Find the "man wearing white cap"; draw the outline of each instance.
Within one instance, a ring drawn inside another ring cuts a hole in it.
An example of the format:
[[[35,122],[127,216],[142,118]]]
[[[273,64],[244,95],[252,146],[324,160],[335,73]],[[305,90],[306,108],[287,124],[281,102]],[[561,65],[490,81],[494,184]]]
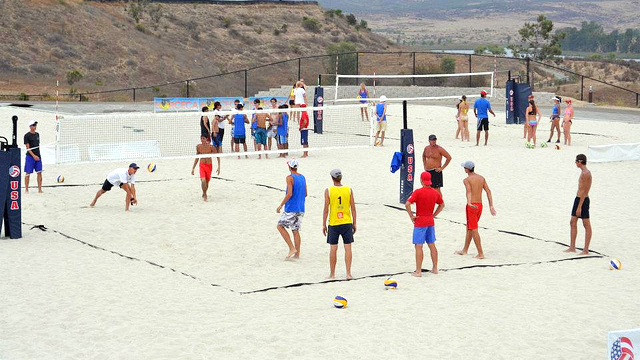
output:
[[[329,278],[334,279],[337,260],[338,239],[342,237],[345,250],[346,280],[352,279],[351,270],[352,256],[351,245],[354,241],[353,235],[355,234],[357,228],[356,223],[356,213],[355,202],[352,189],[347,186],[343,186],[341,182],[342,176],[341,170],[337,169],[330,170],[330,175],[333,181],[333,185],[325,190],[324,195],[323,226],[323,235],[327,237],[327,241],[330,245],[330,273]],[[327,218],[329,218],[329,226],[327,229]]]
[[[26,149],[25,165],[24,169],[25,175],[25,192],[28,192],[30,175],[35,170],[37,174],[38,192],[42,194],[42,161],[40,155],[40,139],[39,134],[36,129],[38,122],[35,120],[31,120],[28,125],[31,130],[24,135],[24,142]]]
[[[481,239],[478,230],[478,222],[481,216],[482,210],[482,190],[486,192],[489,203],[492,216],[497,215],[493,205],[492,193],[484,177],[475,173],[475,164],[471,161],[466,161],[461,164],[468,176],[463,180],[466,190],[466,195],[467,203],[466,207],[467,229],[465,243],[463,249],[455,252],[456,254],[463,255],[467,254],[470,243],[472,238],[479,254],[474,257],[480,259],[484,259],[484,255],[481,243]]]
[[[375,146],[383,146],[387,124],[386,119],[387,106],[386,102],[387,98],[384,94],[380,98],[380,102],[376,106],[376,133],[374,143]],[[378,143],[378,138],[381,133],[380,141]]]
[[[126,192],[125,203],[125,211],[129,211],[129,205],[137,205],[137,201],[135,185],[135,175],[139,167],[136,163],[131,163],[128,168],[118,168],[108,174],[106,179],[103,184],[101,189],[97,192],[95,197],[90,204],[91,207],[94,207],[99,197],[111,190],[112,186],[117,186],[121,188]]]
[[[284,210],[278,222],[277,228],[283,238],[289,247],[289,252],[285,259],[295,258],[299,258],[300,253],[301,239],[299,231],[301,227],[301,222],[305,212],[305,204],[307,193],[306,178],[297,172],[299,161],[295,159],[290,159],[287,163],[290,173],[286,178],[287,187],[285,196],[275,212],[280,213],[284,205]],[[292,243],[291,238],[286,228],[291,229],[295,241]]]

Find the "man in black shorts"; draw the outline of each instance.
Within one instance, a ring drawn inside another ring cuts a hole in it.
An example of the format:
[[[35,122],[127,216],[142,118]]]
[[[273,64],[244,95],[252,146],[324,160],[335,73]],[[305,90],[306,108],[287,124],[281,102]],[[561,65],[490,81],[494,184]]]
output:
[[[135,175],[139,167],[135,163],[131,163],[128,168],[118,168],[108,174],[106,179],[101,188],[96,194],[96,196],[90,204],[91,207],[94,207],[98,199],[105,193],[111,190],[113,186],[117,186],[121,188],[126,192],[125,203],[125,211],[129,211],[129,205],[137,205],[137,199],[135,185]]]
[[[442,172],[449,164],[452,158],[450,154],[442,147],[436,144],[437,140],[436,135],[432,134],[428,136],[429,145],[425,147],[422,155],[424,170],[431,174],[431,180],[432,184],[431,187],[437,190],[441,195],[441,188],[443,185],[443,177]],[[443,156],[446,160],[443,166],[442,162]]]
[[[570,225],[571,229],[570,237],[570,243],[569,248],[564,252],[576,252],[575,246],[577,235],[577,223],[579,218],[582,219],[583,225],[585,229],[585,244],[583,250],[579,255],[588,255],[592,232],[590,221],[589,208],[590,203],[589,196],[589,192],[592,182],[592,177],[591,172],[586,168],[587,158],[583,153],[576,156],[576,165],[581,171],[579,181],[577,194],[572,208]]]
[[[355,201],[353,197],[353,192],[349,187],[341,185],[342,174],[339,169],[335,169],[330,172],[333,182],[333,186],[326,189],[324,193],[323,229],[323,233],[327,238],[327,243],[331,245],[330,254],[330,273],[329,278],[334,279],[337,260],[338,237],[342,237],[345,250],[346,278],[348,280],[352,279],[351,270],[352,256],[351,245],[354,241],[353,236],[356,231],[356,214]],[[327,219],[329,216],[329,226],[327,230]]]

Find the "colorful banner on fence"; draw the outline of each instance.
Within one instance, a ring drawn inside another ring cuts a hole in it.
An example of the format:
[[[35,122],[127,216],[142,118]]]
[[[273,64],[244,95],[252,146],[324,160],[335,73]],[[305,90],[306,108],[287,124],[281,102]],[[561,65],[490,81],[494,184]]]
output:
[[[260,100],[260,107],[266,108],[270,107],[270,99],[275,98],[279,105],[285,104],[288,97],[266,97],[252,97],[248,98],[246,104],[243,98],[239,97],[218,97],[196,98],[154,98],[154,112],[184,112],[188,111],[197,112],[202,110],[202,108],[206,106],[212,111],[214,102],[220,102],[222,106],[222,110],[228,110],[233,109],[235,100],[238,100],[246,106],[248,110],[253,108],[253,102],[256,98]]]

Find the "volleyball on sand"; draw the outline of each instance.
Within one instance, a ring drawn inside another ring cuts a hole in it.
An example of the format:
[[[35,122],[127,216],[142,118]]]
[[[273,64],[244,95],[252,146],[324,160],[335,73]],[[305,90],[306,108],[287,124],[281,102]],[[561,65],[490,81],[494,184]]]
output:
[[[622,266],[620,261],[621,260],[613,258],[615,259],[610,259],[609,264],[610,271],[611,270],[621,270]]]
[[[152,162],[148,164],[147,169],[151,173],[156,171],[156,167],[155,163]]]
[[[347,306],[347,301],[344,297],[340,296],[336,296],[334,299],[334,307],[336,308],[340,308],[340,309],[348,307]]]
[[[59,183],[63,183],[65,179],[63,175],[58,175],[57,179],[55,180]]]
[[[386,279],[384,283],[386,291],[387,290],[390,290],[388,289],[395,290],[397,287],[397,281],[394,279],[390,277],[391,278]]]

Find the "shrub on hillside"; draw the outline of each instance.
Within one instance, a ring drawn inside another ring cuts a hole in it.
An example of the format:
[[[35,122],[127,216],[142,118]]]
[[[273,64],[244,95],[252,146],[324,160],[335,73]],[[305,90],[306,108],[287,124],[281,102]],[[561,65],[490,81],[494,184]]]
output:
[[[81,80],[84,76],[80,71],[76,70],[72,70],[67,73],[66,78],[68,84],[71,85]]]
[[[350,14],[346,16],[347,22],[348,24],[353,26],[357,24],[357,20],[354,14]]]
[[[320,22],[316,19],[311,17],[307,17],[305,16],[302,21],[302,25],[306,30],[317,33],[320,31],[321,26]]]
[[[446,56],[442,58],[440,65],[441,72],[447,74],[451,74],[455,73],[456,65],[455,59],[454,58],[449,56]]]

